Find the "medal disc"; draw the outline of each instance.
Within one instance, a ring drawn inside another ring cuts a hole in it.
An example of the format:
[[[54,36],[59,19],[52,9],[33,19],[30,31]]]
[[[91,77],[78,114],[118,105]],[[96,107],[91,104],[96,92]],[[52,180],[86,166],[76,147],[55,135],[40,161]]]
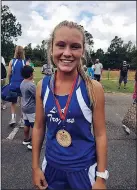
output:
[[[56,139],[59,144],[64,147],[66,147],[70,146],[71,142],[72,142],[70,134],[65,130],[63,129],[64,130],[59,130],[56,135]]]

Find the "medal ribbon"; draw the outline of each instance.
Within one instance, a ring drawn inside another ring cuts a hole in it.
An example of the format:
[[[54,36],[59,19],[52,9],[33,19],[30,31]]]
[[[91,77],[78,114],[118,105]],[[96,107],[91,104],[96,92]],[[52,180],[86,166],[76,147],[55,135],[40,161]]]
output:
[[[71,99],[75,86],[77,80],[77,76],[79,75],[77,75],[73,83],[72,88],[67,100],[64,112],[64,114],[62,113],[60,105],[58,100],[55,96],[55,102],[57,106],[60,117],[62,120],[65,120],[68,109]]]

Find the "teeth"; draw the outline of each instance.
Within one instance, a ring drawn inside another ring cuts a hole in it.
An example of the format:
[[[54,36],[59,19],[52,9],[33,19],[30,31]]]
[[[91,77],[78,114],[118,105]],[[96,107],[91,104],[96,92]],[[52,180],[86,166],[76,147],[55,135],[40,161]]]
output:
[[[63,60],[62,61],[62,62],[67,63],[71,63],[73,61]]]

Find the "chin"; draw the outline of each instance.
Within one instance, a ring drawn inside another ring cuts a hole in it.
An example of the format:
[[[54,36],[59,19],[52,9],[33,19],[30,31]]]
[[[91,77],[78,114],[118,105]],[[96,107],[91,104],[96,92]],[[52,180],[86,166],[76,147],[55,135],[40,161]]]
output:
[[[60,71],[68,73],[74,71],[75,69],[76,68],[64,67],[59,67],[59,69]]]

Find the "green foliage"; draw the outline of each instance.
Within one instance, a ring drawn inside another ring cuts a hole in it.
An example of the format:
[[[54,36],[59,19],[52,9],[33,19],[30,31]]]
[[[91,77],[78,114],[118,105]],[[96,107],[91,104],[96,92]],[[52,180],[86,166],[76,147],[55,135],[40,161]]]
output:
[[[11,13],[8,6],[5,5],[1,7],[1,47],[2,45],[1,52],[2,55],[5,59],[7,63],[13,56],[13,54],[15,46],[13,43],[13,40],[17,40],[17,38],[19,35],[20,37],[22,33],[21,28],[21,24],[18,22],[16,22],[17,20],[15,16]]]
[[[128,43],[124,43],[124,42],[120,37],[116,36],[112,40],[110,45],[107,50],[107,52],[105,52],[100,48],[95,52],[94,50],[93,52],[93,47],[94,43],[92,34],[85,30],[85,35],[86,39],[87,47],[85,54],[86,59],[86,63],[88,67],[92,65],[94,61],[98,58],[103,65],[104,69],[119,69],[119,68],[124,59],[125,60],[130,64],[130,68],[133,69],[137,68],[137,50],[135,44],[134,46],[130,40]],[[1,46],[2,44],[1,53],[4,58],[5,58],[6,62],[8,62],[13,58],[15,47],[16,46],[13,42],[14,39],[16,41],[18,36],[21,36],[22,33],[21,28],[21,24],[17,22],[17,20],[15,16],[10,12],[9,7],[5,5],[1,7]],[[25,54],[26,58],[31,58],[32,61],[35,65],[35,67],[41,66],[45,63],[47,62],[47,55],[46,51],[47,47],[47,40],[42,40],[41,44],[36,46],[37,47],[33,48],[32,47],[31,43],[27,45],[24,49],[25,49]]]
[[[94,41],[93,43],[93,38],[92,34],[91,34],[87,31],[85,30],[84,34],[85,32],[86,42],[89,46],[93,47]]]
[[[18,23],[15,21],[17,20],[15,16],[11,13],[8,6],[5,5],[1,7],[1,41],[5,43],[13,42],[13,39],[17,40],[17,36],[21,36],[22,32],[21,29],[21,25],[18,21]]]
[[[13,58],[14,52],[16,45],[15,45],[11,42],[10,42],[6,44],[4,43],[0,45],[2,45],[1,50],[1,55],[5,58],[5,62],[8,64],[11,59]]]
[[[35,67],[42,67],[44,62],[43,62],[39,60],[32,60],[32,62],[33,62]]]
[[[46,49],[47,41],[43,40],[41,43],[41,45],[37,45],[33,50],[30,43],[29,45],[28,43],[27,47],[26,45],[24,49],[25,49],[25,54],[26,58],[31,58],[32,62],[34,63],[36,67],[41,66],[46,62],[47,62],[47,56]]]
[[[97,57],[103,64],[104,69],[109,69],[107,68],[114,69],[119,69],[120,67],[120,66],[124,60],[128,62],[129,65],[130,63],[130,69],[136,69],[137,67],[137,63],[136,65],[137,59],[137,50],[135,44],[134,46],[130,40],[128,43],[124,43],[124,41],[120,38],[117,36],[115,36],[114,39],[112,39],[110,46],[109,46],[107,51],[105,54],[104,52],[101,48],[99,49],[95,52],[91,52],[92,61],[93,60],[94,62]]]

